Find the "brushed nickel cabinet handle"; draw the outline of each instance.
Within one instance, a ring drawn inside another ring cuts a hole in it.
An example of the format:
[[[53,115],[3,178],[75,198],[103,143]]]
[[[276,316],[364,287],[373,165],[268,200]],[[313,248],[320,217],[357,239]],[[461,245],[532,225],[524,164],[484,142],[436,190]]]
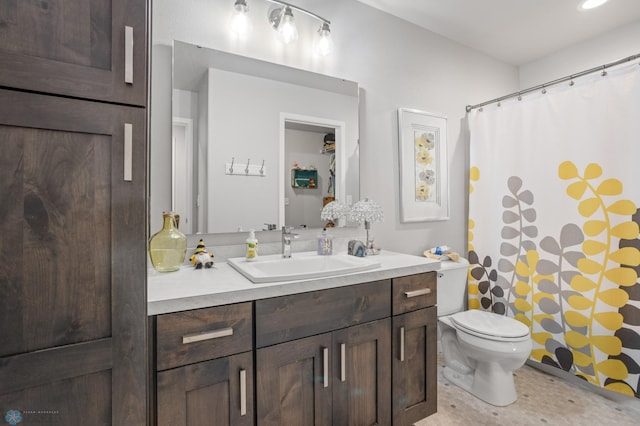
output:
[[[124,82],[127,84],[133,84],[133,43],[133,27],[129,26],[125,26],[125,69]]]
[[[329,384],[329,348],[323,346],[323,388],[327,388]]]
[[[346,344],[342,343],[340,346],[341,365],[340,372],[340,380],[344,382],[345,380],[346,382]]]
[[[246,370],[242,369],[240,372],[240,415],[244,417],[247,413],[247,391],[246,374]]]
[[[404,292],[404,293],[407,298],[411,298],[423,295],[430,294],[432,289],[428,288],[422,288],[424,289],[419,289],[417,290]]]
[[[197,333],[182,336],[182,343],[185,344],[224,337],[233,335],[233,328],[230,327],[222,329]]]
[[[124,165],[124,181],[132,181],[132,123],[124,123],[124,159],[123,157]]]
[[[401,362],[403,362],[405,357],[405,329],[404,327],[400,327],[400,331],[399,350],[399,357]]]

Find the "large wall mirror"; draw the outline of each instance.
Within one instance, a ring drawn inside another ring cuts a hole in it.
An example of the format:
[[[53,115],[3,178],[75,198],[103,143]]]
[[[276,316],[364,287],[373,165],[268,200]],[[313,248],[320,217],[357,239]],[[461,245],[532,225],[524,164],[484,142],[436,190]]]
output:
[[[348,204],[359,199],[358,83],[176,41],[173,46],[172,149],[172,208],[181,214],[181,228],[186,234],[205,233],[228,233],[254,229],[258,230],[279,229],[283,226],[317,228],[326,225],[319,219],[323,205],[334,198]]]

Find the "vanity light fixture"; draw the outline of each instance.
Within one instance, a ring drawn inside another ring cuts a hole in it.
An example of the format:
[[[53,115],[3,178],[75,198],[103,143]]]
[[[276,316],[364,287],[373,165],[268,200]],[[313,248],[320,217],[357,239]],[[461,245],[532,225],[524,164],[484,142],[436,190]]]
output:
[[[333,49],[333,42],[330,27],[330,21],[314,13],[289,3],[278,0],[266,0],[276,5],[268,10],[268,20],[271,26],[278,32],[283,43],[287,44],[295,42],[298,38],[298,30],[294,19],[293,10],[301,12],[321,22],[317,33],[317,38],[314,43],[314,50],[318,55],[327,56]],[[233,34],[241,38],[250,33],[252,29],[252,25],[248,15],[249,9],[246,0],[235,0],[234,9],[230,23],[230,27]]]
[[[252,29],[252,25],[248,15],[249,9],[247,5],[246,0],[236,0],[234,6],[234,11],[231,20],[230,25],[232,33],[239,37],[244,37],[250,33]]]
[[[609,0],[581,0],[578,5],[578,10],[589,10],[600,6],[607,2]]]
[[[298,37],[298,32],[294,21],[293,10],[301,12],[312,17],[320,22],[320,26],[318,32],[318,38],[315,44],[315,50],[319,55],[326,56],[333,50],[333,42],[330,29],[330,21],[314,13],[289,3],[278,0],[266,0],[277,5],[268,12],[268,18],[269,22],[274,29],[279,32],[282,41],[286,44],[296,41]]]

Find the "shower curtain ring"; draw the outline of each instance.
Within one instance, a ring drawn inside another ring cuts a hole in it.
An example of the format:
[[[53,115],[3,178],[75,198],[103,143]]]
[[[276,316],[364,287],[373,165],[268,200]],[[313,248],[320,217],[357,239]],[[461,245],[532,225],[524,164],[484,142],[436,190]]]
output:
[[[235,160],[233,156],[232,158],[232,161],[229,169],[229,173],[232,174],[233,174],[233,170],[234,160]]]
[[[607,75],[607,73],[605,69],[606,68],[603,64],[602,69],[601,77],[602,75],[603,77]]]

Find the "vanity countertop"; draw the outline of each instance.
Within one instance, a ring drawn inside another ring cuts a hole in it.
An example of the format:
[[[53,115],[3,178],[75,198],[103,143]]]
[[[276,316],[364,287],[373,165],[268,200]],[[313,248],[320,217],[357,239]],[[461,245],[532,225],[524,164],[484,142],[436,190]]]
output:
[[[189,265],[184,265],[177,272],[161,273],[151,269],[148,274],[148,299],[147,308],[149,316],[188,310],[229,304],[350,285],[439,270],[440,261],[418,256],[384,251],[375,258],[382,265],[375,269],[328,277],[291,281],[254,284],[226,263],[216,263],[213,268],[197,270]]]

